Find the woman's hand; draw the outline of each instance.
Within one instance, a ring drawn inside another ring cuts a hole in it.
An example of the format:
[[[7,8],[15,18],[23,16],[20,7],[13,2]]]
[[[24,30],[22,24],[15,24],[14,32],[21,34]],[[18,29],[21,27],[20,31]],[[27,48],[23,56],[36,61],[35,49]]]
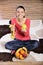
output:
[[[15,24],[13,25],[9,24],[11,25],[9,26],[11,30],[11,38],[15,38]]]
[[[26,24],[22,24],[22,31],[25,32],[26,32],[26,28],[27,28]]]

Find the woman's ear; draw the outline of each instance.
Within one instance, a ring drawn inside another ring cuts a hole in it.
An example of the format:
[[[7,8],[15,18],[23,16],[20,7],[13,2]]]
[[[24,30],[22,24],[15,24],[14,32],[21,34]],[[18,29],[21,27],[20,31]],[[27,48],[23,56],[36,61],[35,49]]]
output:
[[[22,17],[25,18],[25,16]]]

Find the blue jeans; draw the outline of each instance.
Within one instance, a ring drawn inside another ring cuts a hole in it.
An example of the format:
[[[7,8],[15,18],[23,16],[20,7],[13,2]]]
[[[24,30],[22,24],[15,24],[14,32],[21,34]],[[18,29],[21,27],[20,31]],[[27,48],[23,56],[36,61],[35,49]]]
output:
[[[29,40],[23,41],[15,39],[15,40],[7,42],[5,45],[5,48],[11,50],[17,50],[18,48],[25,47],[29,50],[31,51],[32,50],[38,47],[39,42],[36,40]]]

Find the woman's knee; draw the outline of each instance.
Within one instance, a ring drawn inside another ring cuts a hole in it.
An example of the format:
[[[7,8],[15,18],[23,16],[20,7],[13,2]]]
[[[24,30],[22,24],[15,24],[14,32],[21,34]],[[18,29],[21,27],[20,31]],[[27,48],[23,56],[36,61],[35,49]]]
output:
[[[12,41],[9,41],[11,42],[7,42],[5,45],[5,48],[8,49],[12,46]]]
[[[5,45],[5,48],[8,48],[10,46],[8,41]]]
[[[34,47],[36,47],[37,48],[39,44],[39,41],[36,40],[34,43]]]

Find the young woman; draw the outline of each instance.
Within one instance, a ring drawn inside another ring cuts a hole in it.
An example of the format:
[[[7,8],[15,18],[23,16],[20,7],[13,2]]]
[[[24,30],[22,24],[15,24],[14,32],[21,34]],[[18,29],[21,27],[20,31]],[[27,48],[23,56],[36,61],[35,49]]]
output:
[[[13,41],[10,41],[6,43],[5,47],[8,49],[14,51],[12,50],[17,50],[18,48],[25,47],[30,51],[38,47],[38,43],[40,43],[36,40],[31,40],[30,33],[30,19],[27,19],[25,16],[25,8],[22,6],[18,6],[16,10],[16,18],[12,18],[11,20],[11,24],[14,25],[13,28],[15,32],[15,37]],[[24,27],[23,28],[23,26],[24,26]]]

